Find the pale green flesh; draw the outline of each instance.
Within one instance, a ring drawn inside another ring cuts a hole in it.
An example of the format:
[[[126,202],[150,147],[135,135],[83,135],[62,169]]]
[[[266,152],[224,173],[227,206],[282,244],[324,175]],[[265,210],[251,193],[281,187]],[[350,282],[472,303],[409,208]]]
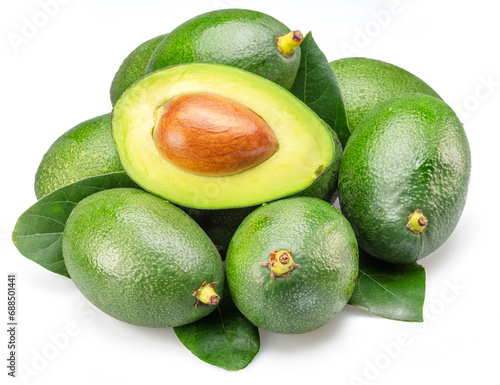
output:
[[[199,207],[212,209],[247,206],[258,204],[292,194],[307,188],[318,177],[317,171],[325,168],[333,161],[334,151],[333,139],[326,124],[313,113],[310,109],[284,89],[265,79],[242,70],[222,65],[193,63],[159,70],[143,78],[127,90],[114,107],[112,123],[113,136],[123,167],[132,179],[147,190],[175,203],[190,207]],[[158,152],[152,137],[155,110],[169,99],[177,95],[197,92],[214,93],[234,100],[246,106],[262,117],[273,130],[279,144],[279,150],[266,161],[251,169],[238,174],[221,177],[201,176],[188,173],[173,165]]]

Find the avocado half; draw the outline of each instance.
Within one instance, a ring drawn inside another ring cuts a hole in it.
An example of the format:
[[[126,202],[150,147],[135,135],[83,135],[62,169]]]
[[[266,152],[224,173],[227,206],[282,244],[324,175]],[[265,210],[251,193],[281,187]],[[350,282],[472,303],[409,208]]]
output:
[[[170,201],[186,207],[217,209],[252,206],[294,194],[315,196],[328,201],[335,191],[342,146],[332,129],[310,109],[285,89],[266,79],[241,69],[219,64],[189,63],[164,68],[143,77],[124,92],[114,107],[112,115],[112,134],[122,165],[130,177],[143,188]],[[226,167],[228,163],[237,165],[234,167]],[[240,158],[232,159],[233,153]],[[160,143],[163,137],[169,138]],[[216,118],[206,116],[215,114]]]

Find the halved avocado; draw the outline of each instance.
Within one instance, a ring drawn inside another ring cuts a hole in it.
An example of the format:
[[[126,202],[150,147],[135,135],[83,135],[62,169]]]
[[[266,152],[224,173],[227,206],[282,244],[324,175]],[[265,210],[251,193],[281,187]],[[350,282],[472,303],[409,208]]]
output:
[[[333,130],[310,109],[285,89],[266,79],[243,70],[219,64],[191,63],[164,68],[145,76],[125,91],[113,109],[112,120],[112,133],[122,165],[131,178],[143,188],[170,201],[186,207],[216,209],[252,206],[294,194],[312,195],[326,200],[330,199],[335,189],[341,151],[341,146]]]

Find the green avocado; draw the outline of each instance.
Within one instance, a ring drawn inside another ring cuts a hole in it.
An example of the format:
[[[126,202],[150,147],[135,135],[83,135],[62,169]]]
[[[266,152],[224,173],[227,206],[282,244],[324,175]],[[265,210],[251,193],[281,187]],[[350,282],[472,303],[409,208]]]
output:
[[[37,170],[35,178],[35,194],[38,199],[61,187],[73,183],[82,179],[108,173],[123,171],[111,135],[111,116],[109,113],[86,121],[77,125],[65,133],[56,140],[45,154]]]
[[[112,317],[131,324],[149,327],[175,327],[195,321],[207,315],[214,310],[223,291],[225,277],[222,260],[213,244],[205,233],[189,216],[172,204],[142,190],[130,188],[118,188],[98,192],[80,201],[70,215],[64,230],[62,247],[64,259],[69,275],[77,287],[88,300]]]
[[[122,93],[132,84],[141,77],[145,75],[146,68],[153,52],[165,37],[167,35],[160,35],[141,44],[130,53],[123,61],[113,79],[110,90],[110,97],[113,107],[116,103],[116,102]]]
[[[255,210],[244,220],[235,233],[229,247],[226,260],[226,276],[232,299],[243,315],[255,325],[269,331],[284,334],[292,334],[309,332],[323,326],[338,314],[346,305],[353,292],[358,272],[358,248],[355,235],[349,223],[335,207],[321,199],[306,197],[295,197],[268,203]]]
[[[443,244],[455,228],[465,205],[471,169],[471,158],[469,145],[463,126],[451,108],[439,98],[421,94],[406,94],[381,103],[366,115],[348,140],[341,163],[339,179],[339,194],[341,210],[350,222],[358,238],[359,245],[370,255],[391,263],[411,263],[428,255]]]
[[[142,188],[181,206],[209,210],[248,207],[295,194],[313,196],[329,201],[335,193],[341,152],[341,146],[335,133],[309,108],[285,89],[266,79],[241,69],[217,64],[191,63],[161,69],[142,78],[126,90],[113,109],[112,133],[121,162],[128,175]]]
[[[151,57],[146,72],[147,73],[175,64],[199,62],[224,64],[241,68],[267,78],[288,89],[292,86],[300,64],[300,43],[303,38],[299,32],[288,36],[292,39],[286,39],[278,44],[277,39],[292,32],[284,24],[270,16],[257,11],[241,9],[224,9],[201,14],[185,22],[173,30],[158,46]]]
[[[330,63],[336,75],[343,99],[347,115],[348,125],[350,132],[354,130],[365,115],[369,111],[379,103],[396,96],[408,93],[421,93],[440,98],[435,91],[421,79],[404,69],[392,64],[382,61],[368,58],[358,57],[351,57],[337,60]]]

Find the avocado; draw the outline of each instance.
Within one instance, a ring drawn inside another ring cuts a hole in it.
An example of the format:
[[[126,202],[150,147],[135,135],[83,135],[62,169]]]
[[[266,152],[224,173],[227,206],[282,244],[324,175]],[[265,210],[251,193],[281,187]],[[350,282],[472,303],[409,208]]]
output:
[[[145,75],[146,68],[153,52],[163,39],[165,38],[166,34],[164,34],[153,38],[141,44],[132,51],[124,60],[113,78],[110,90],[110,97],[113,107],[116,103],[116,102],[122,93],[132,84],[141,77]]]
[[[350,132],[354,130],[365,115],[369,111],[379,103],[399,95],[407,93],[421,93],[440,98],[439,95],[428,85],[421,79],[404,69],[392,64],[383,61],[361,57],[351,57],[337,60],[330,63],[334,71],[338,81],[347,115],[348,125]]]
[[[237,229],[230,243],[226,260],[226,276],[232,299],[242,314],[255,325],[271,332],[290,334],[302,333],[314,330],[324,325],[344,308],[354,289],[358,271],[358,248],[355,235],[349,223],[335,207],[321,199],[306,197],[294,197],[280,200],[265,204],[253,211]]]
[[[335,133],[309,108],[285,89],[266,79],[246,71],[225,65],[198,63],[189,63],[161,69],[140,79],[125,91],[113,109],[112,133],[121,162],[128,175],[142,188],[179,205],[200,209],[220,209],[249,207],[294,194],[313,196],[327,200],[335,194],[341,147]]]
[[[198,15],[175,28],[158,46],[151,57],[146,69],[147,73],[175,64],[198,62],[223,64],[238,67],[257,74],[271,80],[288,89],[292,86],[300,64],[300,46],[304,36],[298,31],[292,31],[281,22],[266,14],[252,10],[238,9],[222,9]]]
[[[411,263],[428,255],[444,243],[456,226],[465,205],[471,169],[471,158],[469,145],[463,126],[451,108],[439,98],[421,94],[406,94],[381,103],[368,113],[348,139],[341,163],[339,179],[339,198],[341,210],[351,224],[357,236],[360,247],[372,256],[391,263]]]
[[[70,215],[64,229],[62,246],[64,259],[69,275],[77,287],[88,300],[112,317],[131,324],[149,327],[174,327],[195,321],[207,315],[215,309],[224,288],[224,271],[222,262],[216,249],[208,237],[190,217],[178,208],[160,198],[141,190],[132,188],[116,188],[95,193],[80,201]]]
[[[111,134],[111,115],[108,113],[83,122],[72,128],[57,139],[46,152],[37,170],[35,178],[35,194],[38,199],[64,186],[86,178],[114,172],[124,171],[120,163]]]

